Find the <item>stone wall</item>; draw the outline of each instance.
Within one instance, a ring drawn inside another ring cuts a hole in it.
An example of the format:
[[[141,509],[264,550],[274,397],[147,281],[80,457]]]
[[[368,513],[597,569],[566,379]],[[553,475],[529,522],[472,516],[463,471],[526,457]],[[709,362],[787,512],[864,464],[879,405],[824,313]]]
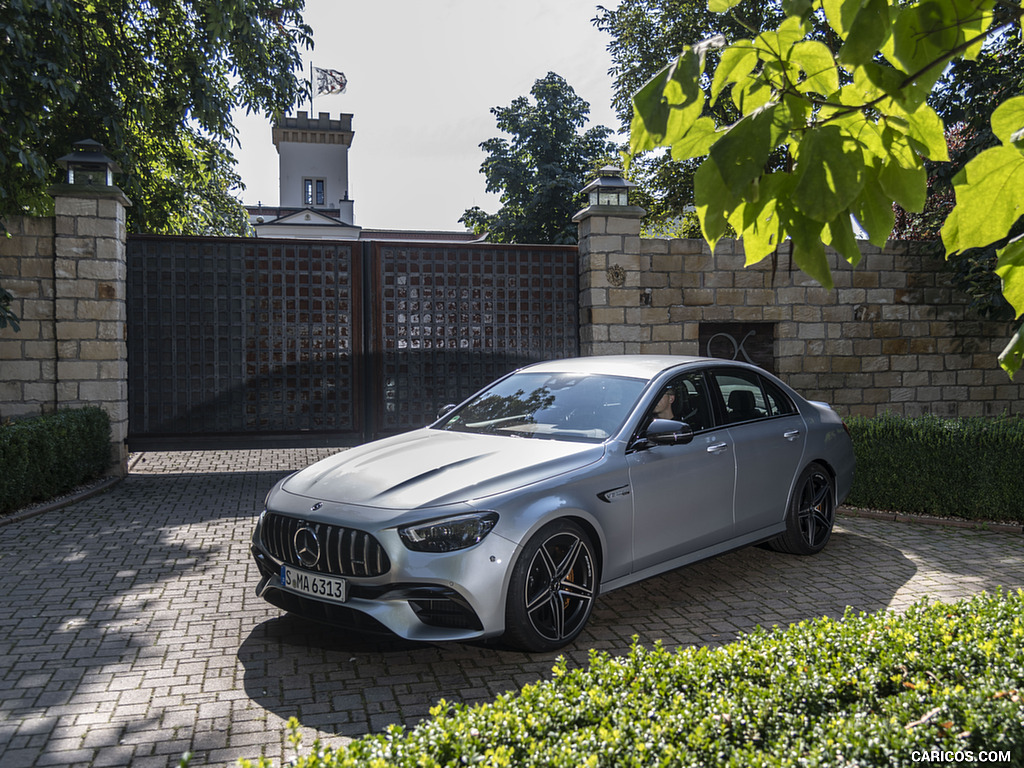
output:
[[[0,279],[15,299],[12,309],[22,319],[20,332],[9,327],[0,331],[0,419],[37,415],[61,408],[96,405],[106,409],[111,421],[113,464],[122,473],[126,465],[127,403],[125,208],[130,204],[116,187],[77,187],[62,185],[50,189],[55,201],[55,219],[16,217],[6,224],[12,236],[0,244]]]
[[[640,239],[640,213],[580,215],[581,354],[663,353],[748,358],[772,371],[808,397],[828,401],[842,413],[872,416],[887,412],[910,416],[929,413],[944,416],[1024,414],[1024,374],[1011,382],[996,360],[1011,335],[1009,323],[982,320],[968,308],[967,298],[954,288],[944,264],[933,257],[911,255],[906,244],[889,244],[884,250],[862,243],[864,257],[856,269],[834,254],[830,256],[836,288],[827,291],[793,266],[784,247],[777,257],[746,268],[742,242],[722,241],[713,254],[702,240]]]
[[[0,420],[37,415],[53,411],[56,406],[56,346],[54,324],[54,218],[15,217],[6,223],[9,237],[0,237],[0,283],[14,298],[11,308],[20,319],[20,331],[15,332],[13,328],[0,329]]]

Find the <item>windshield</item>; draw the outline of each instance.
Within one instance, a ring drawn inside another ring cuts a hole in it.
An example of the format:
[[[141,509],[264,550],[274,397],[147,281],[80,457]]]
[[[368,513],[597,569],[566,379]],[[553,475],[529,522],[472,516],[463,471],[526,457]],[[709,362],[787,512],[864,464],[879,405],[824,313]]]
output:
[[[605,440],[620,428],[647,384],[647,380],[599,375],[534,373],[524,371],[500,381],[445,417],[437,428],[454,431],[501,434],[510,436],[596,442]]]

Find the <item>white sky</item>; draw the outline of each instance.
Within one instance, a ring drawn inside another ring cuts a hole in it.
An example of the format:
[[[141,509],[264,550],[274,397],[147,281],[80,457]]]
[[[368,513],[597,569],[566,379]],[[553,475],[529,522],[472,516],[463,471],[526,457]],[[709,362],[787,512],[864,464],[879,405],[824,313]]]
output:
[[[610,58],[606,49],[610,37],[593,26],[598,0],[518,0],[514,3],[474,0],[307,0],[305,18],[314,31],[315,48],[306,54],[305,64],[344,72],[349,83],[345,94],[315,97],[314,104],[298,107],[306,112],[353,113],[354,140],[350,152],[350,197],[354,200],[355,223],[363,228],[462,231],[458,218],[474,204],[493,214],[500,206],[496,195],[486,193],[480,166],[485,157],[478,144],[500,134],[490,109],[528,95],[534,82],[554,70],[591,106],[591,124],[619,129],[611,105]],[[278,159],[267,117],[236,115],[241,146],[234,149],[245,188],[242,197],[246,204],[276,205],[279,201]],[[618,0],[606,0],[605,7],[615,7]]]

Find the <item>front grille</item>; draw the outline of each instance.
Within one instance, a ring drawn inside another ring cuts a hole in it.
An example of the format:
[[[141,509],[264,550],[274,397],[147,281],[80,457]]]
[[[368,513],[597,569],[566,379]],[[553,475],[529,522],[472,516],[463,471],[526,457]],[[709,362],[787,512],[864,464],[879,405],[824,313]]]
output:
[[[301,519],[268,512],[264,518],[261,535],[262,543],[273,557],[291,565],[323,573],[347,577],[371,577],[383,575],[390,569],[390,561],[384,549],[372,535],[359,530],[323,523],[306,521]],[[319,544],[319,558],[315,566],[310,567],[299,559],[295,543],[296,534],[302,527],[313,531]]]

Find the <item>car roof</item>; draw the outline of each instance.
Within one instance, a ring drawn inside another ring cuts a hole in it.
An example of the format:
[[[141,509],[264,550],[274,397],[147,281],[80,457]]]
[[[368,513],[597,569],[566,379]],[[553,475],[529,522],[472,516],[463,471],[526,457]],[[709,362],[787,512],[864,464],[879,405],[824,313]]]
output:
[[[549,361],[534,364],[521,369],[539,372],[592,374],[596,373],[645,379],[649,380],[666,370],[687,364],[706,362],[729,362],[718,359],[692,356],[637,354],[581,357]]]

